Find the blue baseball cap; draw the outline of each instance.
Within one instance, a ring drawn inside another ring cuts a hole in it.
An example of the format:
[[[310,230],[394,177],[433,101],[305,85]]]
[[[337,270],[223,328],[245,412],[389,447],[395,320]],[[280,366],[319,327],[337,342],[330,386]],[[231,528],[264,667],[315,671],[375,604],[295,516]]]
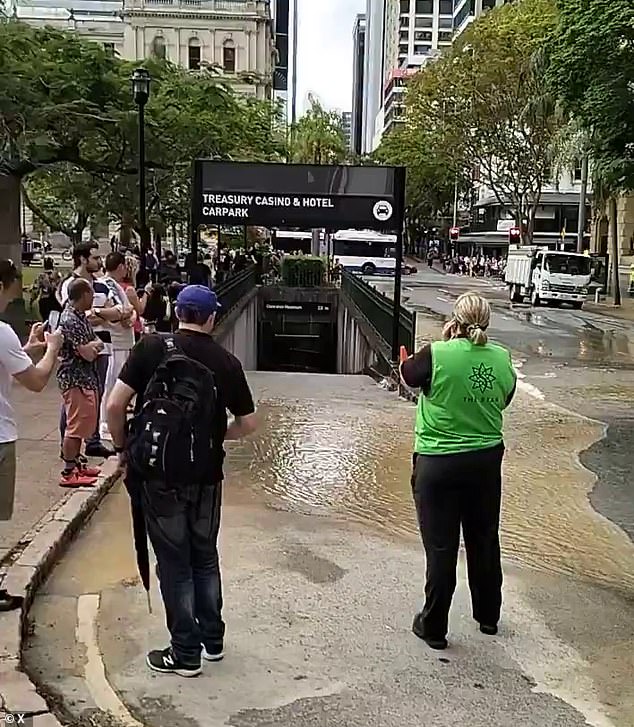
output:
[[[215,292],[202,285],[187,285],[179,292],[176,302],[177,307],[193,310],[209,317],[217,311],[221,307]]]

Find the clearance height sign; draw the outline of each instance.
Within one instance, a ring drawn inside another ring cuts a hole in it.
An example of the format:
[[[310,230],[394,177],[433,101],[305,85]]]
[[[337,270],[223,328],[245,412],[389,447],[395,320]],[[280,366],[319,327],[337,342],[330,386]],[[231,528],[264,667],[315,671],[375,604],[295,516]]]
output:
[[[397,232],[402,229],[403,213],[404,172],[401,168],[231,163],[197,160],[194,166],[194,178],[192,212],[195,224],[256,225],[271,227],[324,227],[334,229],[355,228]]]

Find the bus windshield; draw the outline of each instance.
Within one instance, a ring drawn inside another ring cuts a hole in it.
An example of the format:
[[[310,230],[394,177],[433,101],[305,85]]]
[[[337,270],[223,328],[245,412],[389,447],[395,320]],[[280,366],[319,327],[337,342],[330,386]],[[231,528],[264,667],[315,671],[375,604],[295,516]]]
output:
[[[556,274],[563,274],[585,276],[589,276],[591,271],[591,258],[580,255],[546,254],[545,267],[548,272]]]

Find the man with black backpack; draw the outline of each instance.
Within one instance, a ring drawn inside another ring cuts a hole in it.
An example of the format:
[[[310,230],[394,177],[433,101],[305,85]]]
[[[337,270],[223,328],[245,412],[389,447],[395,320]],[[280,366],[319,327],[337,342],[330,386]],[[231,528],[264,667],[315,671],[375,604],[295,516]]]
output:
[[[181,291],[175,304],[180,329],[173,335],[154,334],[143,337],[132,351],[111,393],[107,408],[109,429],[122,464],[127,470],[127,485],[133,483],[140,492],[149,536],[157,559],[161,591],[165,606],[167,625],[171,635],[171,646],[163,650],[151,651],[147,657],[148,666],[155,671],[193,677],[201,673],[201,657],[211,662],[223,659],[224,627],[221,614],[222,596],[217,546],[220,516],[224,453],[223,441],[243,438],[255,431],[255,409],[253,399],[240,362],[211,338],[218,301],[215,293],[204,286],[189,285]],[[126,436],[126,409],[136,395],[135,417]],[[235,417],[228,424],[227,410]]]

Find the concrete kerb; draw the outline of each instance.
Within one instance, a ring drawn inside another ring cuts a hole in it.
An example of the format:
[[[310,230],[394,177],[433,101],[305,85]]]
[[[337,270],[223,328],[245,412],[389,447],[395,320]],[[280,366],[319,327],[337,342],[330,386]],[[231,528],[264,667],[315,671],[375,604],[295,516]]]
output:
[[[18,713],[33,718],[33,723],[56,727],[60,725],[44,699],[37,691],[36,686],[22,669],[22,646],[28,635],[29,624],[28,614],[36,592],[62,555],[65,549],[94,512],[102,500],[118,479],[117,469],[115,463],[105,462],[97,487],[77,489],[47,513],[28,537],[26,545],[15,562],[9,567],[2,585],[12,594],[24,598],[22,610],[0,614],[0,723],[4,712]]]

